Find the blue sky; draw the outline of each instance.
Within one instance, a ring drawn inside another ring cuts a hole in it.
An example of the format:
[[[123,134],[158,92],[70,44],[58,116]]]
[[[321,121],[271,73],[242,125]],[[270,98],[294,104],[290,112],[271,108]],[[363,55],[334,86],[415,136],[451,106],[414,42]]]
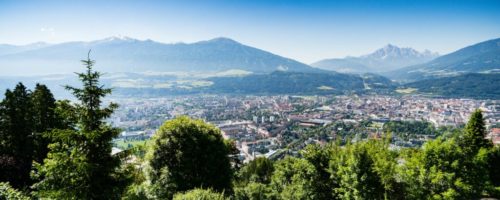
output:
[[[445,0],[429,1],[425,0],[349,1],[299,1],[261,0],[245,1],[241,0],[157,1],[133,1],[127,0],[95,1],[91,0],[83,1],[13,1],[0,0],[0,43],[15,44],[25,44],[40,41],[55,43],[70,41],[89,41],[116,35],[123,35],[140,39],[151,39],[165,43],[178,42],[193,42],[222,36],[231,38],[243,43],[304,62],[309,63],[325,58],[337,58],[350,55],[355,56],[369,53],[389,43],[404,47],[412,47],[418,50],[428,49],[444,54],[481,41],[500,37],[500,1],[494,0],[449,1]]]

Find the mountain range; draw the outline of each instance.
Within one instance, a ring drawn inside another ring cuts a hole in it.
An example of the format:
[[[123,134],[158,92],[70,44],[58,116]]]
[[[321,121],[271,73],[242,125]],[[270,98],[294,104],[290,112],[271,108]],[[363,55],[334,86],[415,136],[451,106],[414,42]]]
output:
[[[65,93],[60,83],[71,84],[78,84],[77,78],[70,72],[80,72],[84,69],[79,61],[87,55],[89,49],[92,49],[91,58],[97,60],[96,70],[107,73],[103,78],[103,83],[111,86],[125,94],[131,92],[139,94],[146,92],[151,95],[164,94],[180,94],[205,92],[212,93],[311,94],[330,94],[345,93],[349,91],[390,94],[397,87],[415,89],[419,93],[451,96],[458,93],[468,97],[499,98],[500,94],[494,92],[498,84],[500,73],[500,38],[478,43],[436,58],[437,54],[429,51],[419,52],[410,48],[400,48],[393,45],[388,45],[370,54],[358,57],[348,57],[344,59],[328,59],[313,64],[316,68],[300,62],[245,45],[227,38],[217,38],[201,42],[166,44],[149,40],[139,40],[126,37],[112,37],[89,42],[70,42],[58,44],[37,43],[21,46],[0,44],[0,90],[13,87],[19,80],[33,86],[37,82],[45,83],[60,93]],[[394,83],[391,79],[399,82],[404,84]],[[412,63],[419,63],[407,67]],[[362,73],[367,71],[376,73]],[[335,71],[354,73],[350,74]],[[332,63],[339,65],[328,65]]]
[[[166,44],[150,40],[141,40],[125,37],[111,37],[105,39],[88,42],[70,42],[58,44],[52,44],[38,43],[24,46],[0,45],[0,68],[2,68],[0,75],[38,75],[43,74],[66,73],[81,71],[82,67],[79,61],[87,56],[87,52],[92,49],[91,58],[97,61],[96,69],[105,72],[175,72],[179,71],[186,72],[218,72],[230,70],[241,70],[254,73],[269,73],[275,71],[315,72],[322,71],[299,62],[252,47],[244,45],[228,38],[216,38],[211,40],[192,43],[184,43]]]
[[[449,54],[441,56],[431,61],[421,64],[410,66],[383,74],[397,80],[409,82],[434,78],[455,76],[468,73],[500,73],[500,38],[497,38],[472,45],[458,50]]]
[[[311,64],[312,66],[327,70],[331,70],[340,72],[351,73],[382,72],[391,71],[407,66],[424,63],[433,59],[439,56],[439,54],[427,50],[420,52],[411,48],[401,48],[391,44],[389,44],[384,47],[372,53],[358,57],[351,57],[328,59],[321,60]]]

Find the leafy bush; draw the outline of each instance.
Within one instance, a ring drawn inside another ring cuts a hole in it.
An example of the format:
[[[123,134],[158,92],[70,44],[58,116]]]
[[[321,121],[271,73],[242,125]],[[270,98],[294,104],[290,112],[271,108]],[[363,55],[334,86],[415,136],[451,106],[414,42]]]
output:
[[[179,193],[175,194],[173,200],[226,200],[226,199],[222,193],[217,193],[210,189],[194,189],[183,193]]]
[[[149,165],[148,173],[148,177],[151,182],[151,190],[154,195],[159,198],[171,198],[173,194],[201,187],[210,188],[219,192],[231,190],[232,171],[229,156],[231,147],[224,140],[219,129],[200,120],[194,120],[183,116],[166,122],[160,128],[153,138],[151,147],[148,152],[146,159]]]
[[[30,198],[19,191],[11,187],[8,183],[4,182],[0,182],[0,200],[29,200]]]

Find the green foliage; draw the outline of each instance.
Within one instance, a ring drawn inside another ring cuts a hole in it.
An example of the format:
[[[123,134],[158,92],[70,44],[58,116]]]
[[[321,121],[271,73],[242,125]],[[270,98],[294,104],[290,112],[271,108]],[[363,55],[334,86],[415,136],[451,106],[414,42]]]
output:
[[[5,98],[0,104],[0,162],[0,181],[8,181],[14,188],[27,188],[31,183],[30,176],[30,172],[32,164],[33,148],[33,138],[31,137],[33,130],[33,121],[31,95],[25,86],[21,83],[18,83],[13,91],[7,90],[5,93]]]
[[[99,72],[91,70],[95,62],[89,58],[86,60],[82,60],[82,62],[86,67],[86,73],[77,73],[78,76],[83,85],[83,88],[77,88],[70,86],[65,86],[67,90],[71,91],[74,96],[81,102],[76,105],[77,112],[76,113],[78,117],[79,121],[79,127],[84,132],[91,132],[100,129],[102,125],[104,125],[103,119],[108,118],[119,105],[112,103],[107,107],[101,108],[102,98],[108,95],[112,92],[111,88],[104,88],[104,86],[99,84],[99,78],[103,75]]]
[[[464,165],[459,173],[464,176],[464,182],[471,185],[470,193],[477,196],[483,193],[485,188],[492,184],[489,182],[488,163],[491,151],[490,150],[493,146],[490,140],[485,139],[486,131],[484,119],[480,110],[475,110],[472,114],[464,130],[464,134],[459,143],[464,153],[463,157]]]
[[[371,155],[373,146],[369,143],[358,143],[353,145],[348,145],[343,151],[338,163],[336,174],[340,178],[339,187],[334,190],[339,194],[341,199],[383,199],[385,191],[381,176],[377,172],[376,164],[377,160]]]
[[[50,142],[49,138],[44,136],[46,133],[54,128],[63,128],[60,119],[55,110],[56,108],[56,101],[49,89],[45,85],[37,84],[34,91],[31,96],[33,112],[34,124],[34,135],[35,151],[34,160],[39,163],[43,162],[43,159],[47,156],[48,150],[48,146]]]
[[[303,132],[289,148],[293,150],[302,149],[298,158],[290,157],[274,162],[266,158],[258,158],[241,167],[238,159],[234,155],[238,153],[235,142],[223,139],[219,129],[200,120],[194,120],[184,116],[165,122],[147,145],[139,145],[116,155],[111,155],[112,141],[120,131],[104,123],[118,105],[112,103],[106,107],[102,107],[102,99],[112,91],[99,84],[100,73],[92,70],[93,61],[89,59],[83,61],[87,68],[85,73],[78,74],[84,88],[65,87],[73,92],[80,103],[74,104],[67,100],[56,101],[47,87],[38,83],[33,94],[20,83],[13,91],[7,90],[0,104],[0,180],[9,182],[0,184],[0,199],[29,199],[22,191],[42,199],[124,199],[128,200],[149,199],[234,199],[239,200],[288,199],[476,199],[485,196],[498,196],[500,192],[500,149],[485,138],[486,132],[484,120],[481,111],[475,111],[464,129],[441,128],[437,130],[428,122],[389,122],[384,125],[384,131],[393,133],[400,137],[413,137],[417,135],[443,135],[419,148],[396,151],[389,148],[389,139],[363,141],[358,137],[357,143],[317,145],[301,146],[307,138],[325,138],[333,130],[337,130],[338,135],[362,134],[370,124],[363,122],[358,127],[340,122]],[[309,76],[299,73],[276,72],[271,75],[296,80]],[[34,160],[33,180],[28,177]],[[235,169],[239,169],[236,181],[232,182]],[[277,83],[278,92],[281,83],[266,79],[267,83]],[[302,92],[303,88],[297,87],[295,92]],[[124,162],[130,155],[135,157]]]
[[[86,65],[86,72],[78,74],[84,88],[65,87],[73,93],[80,102],[79,104],[71,105],[66,102],[59,102],[60,106],[69,107],[71,112],[65,112],[58,110],[62,116],[68,116],[68,121],[63,122],[70,126],[76,118],[76,129],[54,130],[48,135],[53,143],[49,145],[49,152],[42,165],[37,166],[36,178],[41,180],[33,186],[37,190],[34,194],[43,198],[66,199],[119,199],[128,181],[128,177],[120,167],[120,162],[119,158],[111,155],[112,139],[119,134],[119,130],[104,123],[104,119],[110,116],[117,105],[112,103],[107,107],[101,107],[103,97],[110,93],[111,89],[105,89],[99,82],[100,73],[92,70],[94,61],[89,59],[81,61]]]
[[[210,91],[223,93],[262,94],[337,94],[344,93],[344,91],[362,91],[364,87],[362,78],[356,75],[341,74],[335,73],[313,73],[285,72],[277,71],[270,74],[260,74],[241,77],[221,77],[209,79],[214,83],[208,90]],[[327,90],[321,89],[322,85],[333,89]]]
[[[464,130],[463,140],[461,140],[462,145],[465,149],[467,154],[475,154],[481,148],[489,148],[492,146],[491,141],[485,138],[486,134],[486,130],[484,120],[482,114],[480,110],[476,110],[476,111],[472,113],[470,118]]]
[[[55,112],[58,117],[59,128],[64,129],[75,129],[78,122],[78,116],[74,113],[77,113],[76,107],[74,105],[73,106],[69,100],[57,100],[56,103]]]
[[[270,186],[275,196],[279,197],[279,199],[316,199],[315,188],[315,182],[318,178],[318,174],[314,166],[306,160],[292,157],[288,157],[276,163],[275,169]]]
[[[245,165],[239,170],[239,174],[238,175],[240,183],[245,184],[252,182],[264,183],[266,184],[270,182],[272,174],[274,170],[273,162],[270,160],[264,157],[258,157]]]
[[[238,178],[236,183],[234,187],[234,198],[238,200],[254,200],[273,199],[272,194],[268,185],[271,181],[271,178],[274,171],[274,166],[272,161],[267,158],[263,157],[257,157],[257,158],[244,165],[238,172]]]
[[[337,197],[333,190],[335,188],[339,187],[338,183],[337,176],[332,175],[329,167],[330,161],[334,155],[339,150],[337,145],[331,144],[325,147],[314,144],[312,145],[308,145],[301,153],[305,160],[306,160],[313,165],[317,173],[316,179],[314,182],[314,191],[317,199],[333,199]]]
[[[157,132],[154,137],[146,158],[149,166],[148,173],[152,194],[158,198],[171,198],[176,192],[181,192],[200,187],[212,189],[219,192],[231,192],[232,171],[229,157],[230,149],[226,144],[223,139],[219,129],[200,120],[193,120],[185,116],[182,116],[164,123]]]
[[[462,98],[466,97],[471,98],[492,99],[496,99],[500,98],[500,90],[498,90],[498,85],[500,85],[500,75],[496,73],[490,74],[485,74],[471,73],[473,74],[468,74],[450,77],[438,78],[419,81],[407,84],[406,87],[417,88],[419,92],[428,93],[432,94],[445,96],[450,97]],[[474,69],[475,72],[478,69]]]
[[[85,139],[84,136],[73,130],[55,130],[51,132],[53,143],[49,145],[50,150],[48,156],[43,165],[37,166],[38,174],[36,174],[36,178],[40,178],[42,180],[33,186],[37,189],[36,195],[42,197],[65,199],[84,199],[90,195],[88,189],[91,183],[91,169],[92,167],[87,158],[82,150],[82,146],[79,142]]]
[[[489,165],[489,173],[491,184],[495,187],[500,187],[500,147],[498,146],[493,148],[492,147],[490,154],[488,163]]]
[[[133,180],[132,184],[128,185],[122,197],[122,200],[144,200],[149,199],[149,198],[146,187],[148,186],[146,181],[146,177],[144,175],[142,167],[141,168],[142,161],[137,161],[134,163],[128,164],[127,163],[125,167],[126,169],[126,174],[128,174],[131,178]]]
[[[408,198],[413,199],[471,199],[479,197],[485,184],[485,180],[487,161],[487,151],[483,149],[476,155],[468,160],[463,150],[454,139],[445,140],[440,138],[433,141],[427,142],[423,147],[421,151],[416,152],[408,158],[405,158],[405,165],[401,167],[401,175],[405,183]]]
[[[260,200],[275,199],[275,198],[267,185],[260,183],[255,182],[251,182],[242,187],[236,187],[235,190],[234,199],[237,200]]]
[[[178,193],[174,195],[173,199],[176,200],[226,200],[226,199],[222,193],[218,193],[210,189],[195,189],[182,193]]]
[[[28,196],[13,188],[7,183],[3,182],[0,182],[0,200],[28,200],[30,199]]]
[[[495,154],[491,152],[491,144],[489,140],[484,139],[485,133],[484,121],[480,111],[475,111],[472,115],[465,129],[462,137],[445,139],[441,138],[426,143],[420,151],[417,151],[404,157],[405,164],[400,169],[400,174],[405,184],[405,191],[410,199],[472,199],[480,197],[484,194],[487,189],[492,188],[491,184],[492,180],[490,176],[492,175]]]
[[[405,139],[414,138],[418,135],[436,135],[436,130],[434,126],[429,122],[421,121],[392,121],[385,123],[383,126],[383,132],[388,133],[390,133],[401,138]]]

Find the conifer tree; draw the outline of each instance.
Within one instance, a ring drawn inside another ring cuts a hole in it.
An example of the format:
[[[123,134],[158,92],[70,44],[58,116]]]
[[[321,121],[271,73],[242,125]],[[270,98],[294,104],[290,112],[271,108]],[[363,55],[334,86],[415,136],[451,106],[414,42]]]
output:
[[[492,145],[490,141],[485,138],[486,134],[486,130],[484,121],[482,113],[480,110],[477,110],[472,113],[470,118],[466,126],[464,132],[465,130],[464,136],[462,141],[462,145],[465,149],[466,153],[470,153],[475,154],[481,148],[490,148]]]
[[[469,184],[472,186],[469,190],[472,196],[475,197],[484,192],[485,187],[490,175],[484,160],[487,159],[490,148],[491,149],[492,145],[491,141],[485,138],[486,136],[486,129],[484,119],[481,111],[478,109],[472,113],[464,130],[464,135],[460,142],[460,145],[464,153],[463,159],[464,161],[464,165],[461,170],[457,171],[456,173],[464,177],[464,182]]]
[[[37,84],[32,94],[31,98],[33,107],[32,108],[33,112],[34,139],[35,151],[34,160],[40,163],[42,163],[47,154],[48,150],[49,139],[45,135],[47,132],[55,128],[61,128],[61,124],[59,120],[55,111],[56,107],[56,101],[52,93],[46,86],[41,84]]]
[[[0,182],[4,181],[8,181],[13,187],[23,189],[27,188],[30,183],[30,172],[32,164],[33,149],[32,134],[33,130],[31,110],[30,92],[22,83],[18,83],[13,91],[7,90],[5,93],[5,98],[0,105]]]
[[[77,120],[76,129],[59,130],[59,128],[51,132],[51,139],[55,142],[49,146],[49,152],[45,163],[38,168],[39,174],[41,181],[34,186],[38,190],[36,195],[43,198],[66,199],[119,199],[123,190],[126,185],[126,179],[124,174],[119,170],[120,162],[119,158],[111,155],[112,145],[112,139],[119,134],[118,129],[110,127],[103,120],[109,117],[117,106],[113,103],[106,107],[102,107],[102,98],[111,93],[111,89],[105,87],[99,83],[100,73],[93,70],[94,61],[87,57],[87,60],[81,60],[86,67],[86,72],[82,73],[78,73],[79,78],[83,84],[83,88],[78,88],[67,86],[66,88],[73,93],[80,103],[74,105],[75,111],[74,115]]]

